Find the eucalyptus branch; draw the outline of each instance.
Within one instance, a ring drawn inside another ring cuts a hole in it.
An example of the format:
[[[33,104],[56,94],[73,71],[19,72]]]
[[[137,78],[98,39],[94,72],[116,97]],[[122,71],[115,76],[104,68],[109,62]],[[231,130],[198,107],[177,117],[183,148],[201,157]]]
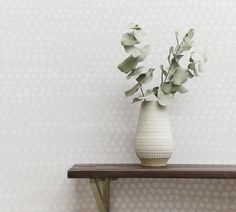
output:
[[[142,96],[138,95],[137,97],[133,98],[133,102],[140,101],[146,101],[145,94],[142,85],[147,83],[152,80],[153,76],[153,73],[154,69],[152,68],[147,69],[145,66],[140,66],[139,63],[143,62],[149,53],[150,51],[150,46],[146,45],[145,44],[142,48],[136,46],[136,45],[141,43],[142,37],[146,34],[144,33],[143,33],[141,28],[136,24],[130,24],[129,29],[131,30],[128,32],[123,34],[122,38],[121,39],[121,44],[124,48],[124,49],[129,55],[123,62],[118,65],[118,69],[122,72],[126,74],[127,74],[127,79],[132,79],[132,78],[136,80],[136,84],[131,88],[125,92],[126,97],[128,97],[133,96],[139,89],[141,92]]]
[[[178,55],[178,51],[180,50],[181,46],[184,42],[184,37],[182,41],[179,45],[178,43],[178,47],[176,51],[175,56]]]
[[[175,48],[172,45],[169,50],[168,60],[169,66],[166,70],[162,65],[160,66],[161,72],[161,80],[160,84],[151,89],[149,89],[144,92],[143,85],[149,83],[153,78],[153,74],[154,68],[150,68],[148,69],[144,66],[140,66],[139,63],[145,60],[145,59],[148,54],[150,49],[148,45],[141,47],[137,47],[136,44],[140,44],[141,40],[145,33],[143,33],[140,27],[136,24],[131,24],[129,28],[131,30],[127,33],[124,33],[121,39],[121,44],[129,55],[125,60],[118,65],[118,69],[123,73],[127,74],[127,79],[135,79],[135,85],[131,88],[125,92],[126,97],[132,96],[140,90],[141,94],[133,98],[133,102],[144,101],[144,102],[151,97],[155,96],[156,100],[160,105],[165,106],[170,105],[176,93],[178,92],[182,94],[188,91],[183,85],[186,82],[194,77],[200,76],[199,74],[203,69],[203,65],[207,60],[206,54],[202,56],[203,59],[199,60],[195,60],[193,56],[194,52],[192,52],[189,58],[189,63],[187,68],[181,66],[180,62],[181,58],[185,55],[185,52],[191,49],[193,44],[194,29],[190,29],[183,37],[181,41],[177,32],[175,34],[176,43]]]
[[[179,41],[177,36],[176,34],[176,39],[178,47],[175,54],[172,52],[172,53],[175,59],[177,54],[178,56],[178,51],[180,50],[181,46],[184,42],[184,37],[181,43],[179,45]],[[171,70],[173,63],[171,63],[168,69],[167,74],[165,77],[164,83],[165,81],[166,83],[167,78],[169,74],[170,69]]]

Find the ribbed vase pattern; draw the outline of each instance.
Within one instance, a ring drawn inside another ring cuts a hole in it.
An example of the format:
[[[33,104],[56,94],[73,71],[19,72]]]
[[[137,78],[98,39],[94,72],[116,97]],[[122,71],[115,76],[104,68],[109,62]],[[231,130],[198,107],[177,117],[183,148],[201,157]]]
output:
[[[141,108],[137,126],[135,142],[135,149],[137,156],[141,159],[169,159],[173,152],[173,142],[171,130],[168,113],[166,107],[162,107],[156,102],[150,101],[146,101],[141,104]]]

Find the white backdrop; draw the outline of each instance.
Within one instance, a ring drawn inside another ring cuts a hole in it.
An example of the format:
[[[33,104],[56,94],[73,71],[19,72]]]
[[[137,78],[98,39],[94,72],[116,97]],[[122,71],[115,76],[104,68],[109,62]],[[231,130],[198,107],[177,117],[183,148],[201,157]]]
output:
[[[209,61],[204,74],[187,84],[190,91],[187,95],[177,95],[175,102],[169,109],[176,149],[170,163],[205,163],[236,164],[236,73],[235,68],[236,52],[236,1],[232,0],[182,0],[148,0],[122,0],[118,1],[100,0],[72,0],[68,1],[46,0],[1,0],[0,5],[0,161],[0,212],[88,212],[97,211],[95,203],[87,180],[67,180],[66,170],[75,163],[131,163],[138,162],[133,149],[133,140],[138,113],[139,104],[131,105],[125,98],[122,92],[131,86],[115,66],[126,56],[120,44],[120,38],[129,22],[138,22],[148,34],[145,40],[154,48],[147,60],[146,65],[157,67],[165,62],[169,46],[174,42],[174,30],[185,31],[194,26],[196,32],[196,43],[200,48],[208,47]],[[215,211],[232,212],[236,211],[236,180],[131,179],[122,179],[111,184],[111,212],[155,212],[211,212]]]

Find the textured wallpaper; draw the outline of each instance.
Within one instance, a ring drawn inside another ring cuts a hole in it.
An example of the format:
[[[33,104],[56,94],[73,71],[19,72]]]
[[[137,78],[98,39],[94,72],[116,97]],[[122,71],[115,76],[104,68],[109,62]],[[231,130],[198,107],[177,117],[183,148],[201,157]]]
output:
[[[190,92],[185,95],[177,95],[174,103],[169,109],[175,146],[175,151],[170,163],[205,163],[236,164],[236,72],[235,68],[236,52],[236,1],[232,0],[181,0],[122,0],[118,1],[104,0],[53,0],[0,0],[0,9],[0,212],[93,212],[98,211],[87,180],[67,180],[66,175],[67,169],[75,163],[134,163],[138,162],[133,149],[133,143],[136,123],[140,104],[131,105],[125,98],[123,92],[131,85],[116,68],[117,64],[126,56],[120,44],[120,37],[129,22],[138,22],[147,33],[146,40],[153,48],[152,52],[145,63],[149,66],[158,67],[161,63],[165,63],[169,46],[174,42],[174,30],[185,31],[194,26],[196,32],[196,44],[200,50],[207,46],[209,59],[205,72],[198,78],[186,84]],[[236,180],[136,179],[121,179],[111,184],[111,212],[236,212]]]

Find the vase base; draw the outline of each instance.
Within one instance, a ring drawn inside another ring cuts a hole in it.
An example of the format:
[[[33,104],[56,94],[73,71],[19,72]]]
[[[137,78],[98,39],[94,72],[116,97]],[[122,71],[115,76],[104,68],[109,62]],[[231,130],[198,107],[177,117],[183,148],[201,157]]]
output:
[[[158,158],[153,159],[149,158],[140,158],[140,160],[143,166],[148,167],[162,167],[167,165],[168,158],[162,158],[156,159]]]

